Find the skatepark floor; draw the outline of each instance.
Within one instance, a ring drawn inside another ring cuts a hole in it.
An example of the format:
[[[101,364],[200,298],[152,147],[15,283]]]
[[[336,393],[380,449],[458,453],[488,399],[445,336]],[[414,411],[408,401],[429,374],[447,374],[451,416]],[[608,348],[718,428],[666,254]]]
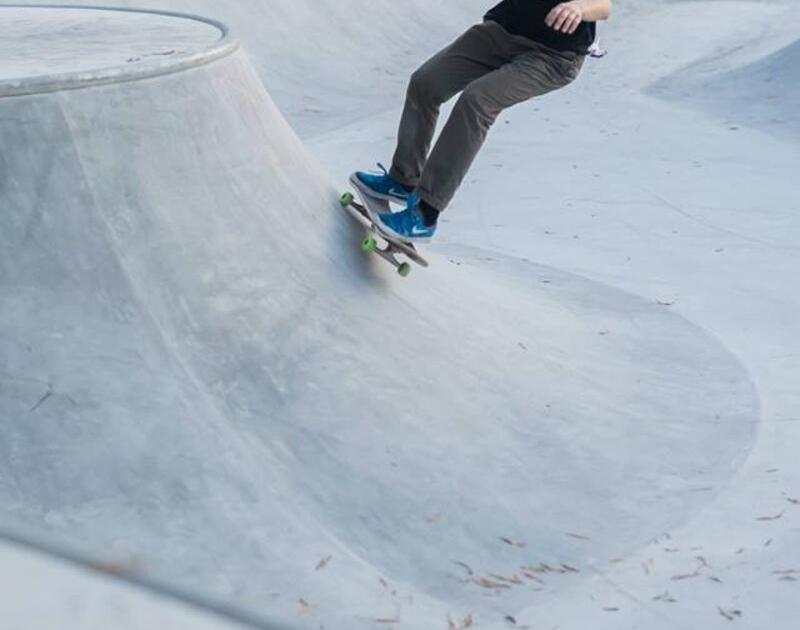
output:
[[[243,48],[200,67],[114,86],[0,98],[6,167],[0,288],[8,298],[0,308],[0,408],[7,419],[0,469],[0,528],[9,533],[0,577],[23,593],[0,606],[19,627],[56,627],[60,619],[35,616],[78,598],[86,606],[69,620],[80,629],[99,619],[145,627],[405,628],[663,629],[795,627],[800,573],[800,471],[794,449],[800,433],[800,263],[798,14],[790,1],[651,1],[619,4],[599,34],[607,57],[589,60],[575,85],[503,113],[457,198],[442,217],[436,244],[421,249],[432,265],[404,280],[358,251],[359,232],[335,203],[351,171],[390,160],[406,79],[415,66],[481,16],[484,2],[369,3],[310,0],[283,4],[162,0],[158,8],[195,13],[228,22]],[[122,593],[96,576],[76,575],[17,544],[23,533],[53,549],[123,565],[150,590]],[[155,40],[113,40],[154,51],[153,64],[191,53],[214,27],[193,22],[175,29],[166,21],[146,30]],[[36,576],[64,598],[36,599],[17,575]],[[152,601],[161,587],[206,612]],[[35,69],[18,60],[0,79],[29,76]],[[110,17],[92,37],[110,40],[117,23]]]

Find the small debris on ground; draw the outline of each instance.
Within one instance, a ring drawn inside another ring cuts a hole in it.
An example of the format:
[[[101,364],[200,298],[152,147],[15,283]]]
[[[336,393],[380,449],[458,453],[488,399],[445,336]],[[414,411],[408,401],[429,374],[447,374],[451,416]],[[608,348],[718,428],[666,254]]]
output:
[[[569,533],[569,531],[566,535],[572,538],[583,541],[589,541],[593,540],[589,537],[584,535],[573,533]]]
[[[319,571],[325,568],[330,562],[333,558],[333,557],[329,555],[329,556],[325,557],[319,561],[315,568],[315,571]]]
[[[767,516],[759,517],[755,520],[762,521],[773,521],[781,519],[784,515],[785,511],[773,516]]]
[[[475,620],[474,615],[470,613],[460,622],[456,622],[452,620],[452,618],[448,617],[448,630],[465,630],[474,626],[475,624]]]
[[[498,539],[507,545],[519,548],[526,548],[526,543],[508,538],[501,537]],[[520,346],[524,347],[521,343]]]
[[[477,584],[484,588],[493,589],[507,589],[511,588],[510,584],[491,579],[484,577],[474,580],[476,584]]]
[[[722,607],[718,607],[719,613],[729,621],[733,621],[742,617],[742,613],[740,610],[732,609],[723,609]]]

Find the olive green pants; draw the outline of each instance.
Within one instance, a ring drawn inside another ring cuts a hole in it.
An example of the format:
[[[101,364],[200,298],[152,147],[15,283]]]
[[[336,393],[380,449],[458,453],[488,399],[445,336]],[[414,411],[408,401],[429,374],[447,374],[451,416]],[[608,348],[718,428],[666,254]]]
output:
[[[398,135],[398,142],[390,173],[393,178],[407,186],[415,187],[420,198],[437,209],[444,210],[457,191],[497,117],[504,109],[567,85],[578,76],[585,56],[572,52],[556,51],[527,38],[511,34],[496,22],[487,21],[469,29],[454,42],[434,56],[413,73],[409,84]],[[460,96],[434,147],[430,150],[441,105],[461,91]]]

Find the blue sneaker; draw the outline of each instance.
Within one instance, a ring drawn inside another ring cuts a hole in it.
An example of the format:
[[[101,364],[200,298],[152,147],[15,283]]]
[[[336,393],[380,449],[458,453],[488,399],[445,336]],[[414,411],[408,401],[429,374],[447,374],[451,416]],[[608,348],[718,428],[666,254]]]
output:
[[[406,204],[410,194],[401,184],[391,177],[383,165],[379,163],[378,166],[383,173],[378,173],[356,172],[351,177],[352,183],[357,186],[365,193],[375,198]]]
[[[419,206],[419,199],[414,195],[409,195],[406,210],[395,213],[388,213],[379,215],[380,225],[379,227],[389,235],[406,242],[426,242],[433,238],[436,230],[436,225],[426,226],[423,215]]]

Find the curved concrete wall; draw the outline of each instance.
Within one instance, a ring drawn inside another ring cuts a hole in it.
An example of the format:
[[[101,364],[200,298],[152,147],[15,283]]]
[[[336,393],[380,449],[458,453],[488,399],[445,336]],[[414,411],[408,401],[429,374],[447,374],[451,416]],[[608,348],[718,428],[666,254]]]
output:
[[[485,597],[484,576],[514,574],[529,563],[582,563],[595,556],[624,553],[684,519],[707,499],[692,492],[681,471],[696,470],[691,483],[725,484],[751,439],[756,403],[749,380],[735,359],[700,329],[640,298],[552,269],[450,246],[434,251],[431,269],[404,283],[357,249],[360,233],[338,206],[337,193],[271,100],[242,51],[198,68],[165,76],[62,92],[0,99],[0,162],[5,177],[0,218],[0,358],[0,416],[5,417],[0,454],[0,498],[8,525],[53,537],[99,555],[134,557],[145,573],[291,620],[341,627],[399,616],[411,627],[425,627],[455,611],[476,611],[492,623],[527,604],[530,584],[510,586],[502,601]]]

